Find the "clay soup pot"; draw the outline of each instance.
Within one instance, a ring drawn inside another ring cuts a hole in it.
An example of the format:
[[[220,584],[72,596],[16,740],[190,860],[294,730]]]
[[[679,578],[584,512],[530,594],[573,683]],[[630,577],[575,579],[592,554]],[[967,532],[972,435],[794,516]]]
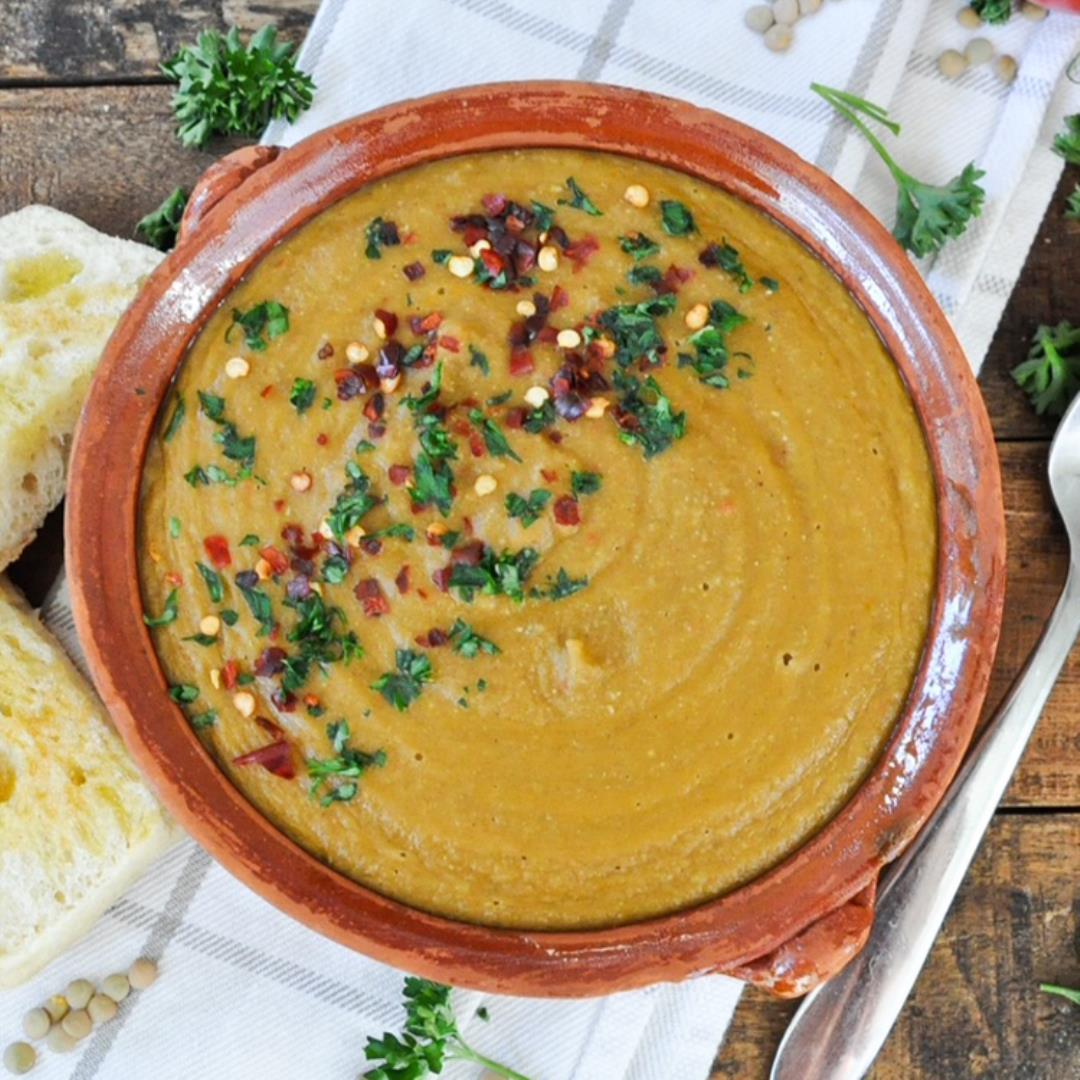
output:
[[[339,124],[289,149],[247,148],[213,166],[201,181],[186,214],[181,242],[150,278],[111,337],[76,435],[67,510],[67,558],[77,626],[99,691],[136,760],[175,816],[224,866],[283,911],[352,948],[416,974],[501,993],[586,996],[722,970],[788,995],[802,993],[843,965],[866,940],[879,870],[908,842],[938,801],[962,758],[982,703],[999,632],[1004,588],[1004,525],[996,450],[980,395],[957,341],[909,259],[874,218],[827,177],[766,136],[711,111],[647,93],[584,84],[539,82],[459,90],[389,107]],[[448,155],[507,147],[570,147],[609,151],[670,166],[718,185],[774,218],[830,267],[863,307],[894,358],[916,404],[935,468],[940,549],[936,601],[927,643],[912,691],[886,751],[848,804],[806,846],[751,883],[695,908],[613,929],[535,933],[468,925],[410,908],[351,881],[310,856],[255,810],[223,775],[173,703],[141,616],[136,517],[141,465],[161,405],[188,345],[232,287],[272,246],[328,206],[373,179]]]

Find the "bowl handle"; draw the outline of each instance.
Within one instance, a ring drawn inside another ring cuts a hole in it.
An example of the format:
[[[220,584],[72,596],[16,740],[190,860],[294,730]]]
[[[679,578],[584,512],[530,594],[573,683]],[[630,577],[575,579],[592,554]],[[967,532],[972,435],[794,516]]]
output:
[[[182,242],[196,230],[203,219],[224,197],[236,189],[257,171],[277,158],[284,148],[277,146],[252,145],[244,147],[228,154],[209,167],[196,182],[188,201],[178,230],[178,243]]]
[[[838,907],[827,913],[771,952],[736,968],[724,969],[726,973],[759,986],[777,996],[786,998],[804,995],[842,969],[860,950],[867,940],[873,921],[877,882],[876,876],[870,883]]]

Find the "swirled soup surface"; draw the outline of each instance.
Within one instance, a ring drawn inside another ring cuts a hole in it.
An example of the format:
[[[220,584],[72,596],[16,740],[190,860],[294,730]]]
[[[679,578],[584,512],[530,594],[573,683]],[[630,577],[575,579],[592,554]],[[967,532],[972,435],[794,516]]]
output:
[[[610,155],[533,150],[444,160],[373,184],[328,210],[270,253],[208,322],[184,362],[148,457],[141,508],[143,594],[160,658],[184,712],[235,785],[271,820],[315,855],[361,883],[420,908],[478,923],[528,928],[614,925],[692,905],[746,882],[802,845],[845,803],[881,752],[907,696],[927,631],[937,554],[932,472],[920,427],[896,367],[842,285],[789,235],[735,199],[685,175]],[[648,189],[646,207],[625,200],[628,183]]]

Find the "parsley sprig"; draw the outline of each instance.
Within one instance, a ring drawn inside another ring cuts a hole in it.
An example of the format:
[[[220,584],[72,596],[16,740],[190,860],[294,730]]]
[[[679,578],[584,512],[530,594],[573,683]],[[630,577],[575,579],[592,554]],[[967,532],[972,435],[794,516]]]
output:
[[[311,77],[296,68],[292,44],[276,42],[276,30],[268,25],[253,35],[245,47],[235,27],[224,35],[212,29],[199,35],[196,45],[183,47],[161,67],[166,76],[179,85],[172,99],[179,138],[186,147],[203,148],[213,134],[236,134],[256,138],[271,119],[281,118],[291,122],[312,103],[314,84]]]
[[[581,210],[591,216],[602,216],[602,212],[576,182],[573,177],[567,177],[566,185],[572,195],[570,199],[558,199],[557,204]]]
[[[1012,377],[1028,395],[1037,414],[1062,415],[1073,398],[1080,389],[1080,326],[1074,327],[1064,320],[1055,326],[1040,325],[1037,329],[1027,359],[1011,370]]]
[[[1075,989],[1053,984],[1045,984],[1040,984],[1039,989],[1044,992],[1060,996],[1065,998],[1080,1007],[1080,989]]]
[[[168,251],[175,245],[182,216],[190,193],[185,188],[176,187],[170,195],[153,211],[144,216],[136,225],[136,233],[141,234],[148,244],[161,251]]]
[[[397,649],[395,655],[396,671],[384,673],[370,687],[382,695],[386,701],[399,711],[406,711],[409,707],[420,695],[425,684],[431,681],[433,672],[429,659],[423,654],[411,649]]]
[[[887,166],[898,187],[898,200],[893,235],[902,246],[920,257],[939,252],[948,239],[961,236],[972,218],[980,215],[986,191],[976,182],[986,174],[970,163],[945,185],[935,186],[916,179],[900,167],[882,143],[857,113],[861,112],[886,127],[895,135],[900,134],[900,125],[891,119],[884,108],[851,94],[812,82],[811,89],[858,128]]]
[[[359,790],[359,780],[366,770],[372,767],[383,767],[387,759],[386,751],[380,750],[370,753],[349,746],[350,730],[347,720],[342,719],[327,725],[327,733],[335,756],[329,759],[309,758],[306,763],[309,777],[313,780],[308,790],[312,798],[317,798],[325,787],[326,793],[320,800],[320,805],[325,809],[336,802],[348,802],[355,798]]]
[[[386,1031],[381,1038],[369,1037],[365,1050],[367,1061],[382,1063],[364,1073],[367,1080],[418,1080],[431,1074],[441,1073],[445,1064],[454,1061],[467,1061],[480,1065],[506,1080],[529,1080],[524,1075],[483,1055],[471,1047],[462,1036],[450,1005],[451,987],[408,975],[404,984],[405,1025],[401,1036]]]
[[[1013,11],[1013,0],[970,0],[970,6],[980,17],[984,23],[995,25],[1006,24],[1009,20]]]
[[[1070,164],[1080,165],[1080,112],[1065,117],[1065,129],[1055,137],[1052,150]]]

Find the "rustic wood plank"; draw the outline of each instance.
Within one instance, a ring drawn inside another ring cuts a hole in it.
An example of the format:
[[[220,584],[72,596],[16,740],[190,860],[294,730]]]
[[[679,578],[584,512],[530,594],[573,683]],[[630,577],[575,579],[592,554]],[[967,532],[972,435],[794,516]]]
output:
[[[142,78],[160,79],[159,64],[174,54],[178,47],[193,42],[200,31],[235,25],[246,32],[272,22],[285,40],[301,41],[319,0],[120,0],[107,4],[96,0],[63,0],[59,3],[44,3],[40,0],[4,0],[0,40],[0,82],[11,84],[20,81],[68,83],[103,82]]]
[[[1022,274],[1005,310],[980,374],[979,380],[997,439],[1050,438],[1056,424],[1052,418],[1036,416],[1024,395],[1009,376],[1010,369],[1026,357],[1034,331],[1040,323],[1055,324],[1064,319],[1080,323],[1080,275],[1077,271],[1077,252],[1080,247],[1080,222],[1063,219],[1066,199],[1080,179],[1080,167],[1066,167],[1030,252]]]
[[[1075,936],[1080,908],[1076,890],[1077,852],[1080,848],[1080,815],[999,815],[950,914],[914,992],[870,1076],[870,1080],[940,1080],[945,1077],[1028,1078],[1033,1080],[1074,1075],[1080,1055],[1080,1016],[1075,1006],[1037,991],[1042,981],[1080,985],[1080,957]],[[774,1001],[757,991],[747,990],[713,1068],[712,1079],[760,1080],[767,1077],[771,1058],[795,1005]]]

